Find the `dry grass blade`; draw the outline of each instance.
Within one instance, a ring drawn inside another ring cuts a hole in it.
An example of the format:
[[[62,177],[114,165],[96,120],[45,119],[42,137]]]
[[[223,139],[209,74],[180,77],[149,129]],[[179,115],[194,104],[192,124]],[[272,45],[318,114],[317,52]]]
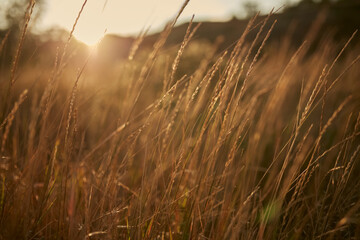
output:
[[[0,54],[1,54],[4,47],[8,39],[11,32],[11,29],[10,31],[9,29],[3,38],[0,44]]]
[[[26,98],[28,93],[28,91],[27,89],[23,91],[23,92],[19,97],[18,101],[15,103],[13,108],[9,114],[0,126],[0,131],[5,125],[5,131],[2,136],[1,153],[4,153],[5,149],[5,145],[9,135],[10,129],[12,125],[15,115],[19,108]]]
[[[13,63],[12,64],[10,80],[10,86],[13,86],[15,82],[15,76],[19,60],[21,52],[27,31],[29,22],[30,22],[31,16],[32,15],[35,4],[35,0],[30,0],[28,6],[26,10],[25,20],[21,36],[18,43],[18,48],[17,46],[16,52]]]

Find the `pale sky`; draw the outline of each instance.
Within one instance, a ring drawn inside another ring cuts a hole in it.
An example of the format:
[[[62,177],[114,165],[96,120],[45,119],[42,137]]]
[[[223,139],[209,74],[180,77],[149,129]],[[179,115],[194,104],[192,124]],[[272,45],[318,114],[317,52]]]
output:
[[[141,29],[150,27],[154,32],[164,26],[165,22],[173,18],[184,1],[182,0],[88,0],[75,32],[74,34],[77,39],[89,44],[95,44],[102,36],[106,28],[106,33],[113,33],[123,35],[135,35],[141,31]],[[179,22],[188,21],[194,13],[195,15],[195,20],[225,21],[229,19],[234,15],[238,16],[243,14],[242,3],[247,0],[191,0],[180,19]],[[78,13],[84,0],[47,0],[45,6],[45,12],[39,24],[40,29],[46,29],[52,26],[58,26],[70,30]],[[272,7],[278,8],[286,2],[293,2],[297,0],[252,0],[259,4],[261,12],[265,13],[271,10]]]

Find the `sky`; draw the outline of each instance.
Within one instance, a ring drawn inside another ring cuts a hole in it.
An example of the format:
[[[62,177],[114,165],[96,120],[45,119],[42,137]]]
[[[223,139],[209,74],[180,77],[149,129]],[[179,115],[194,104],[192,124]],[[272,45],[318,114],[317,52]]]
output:
[[[77,26],[74,35],[77,39],[89,45],[95,44],[104,34],[104,32],[122,35],[136,35],[143,29],[150,28],[153,32],[161,29],[165,23],[174,17],[185,0],[88,0]],[[195,21],[207,20],[212,21],[224,21],[228,20],[234,16],[244,16],[244,11],[242,7],[242,3],[250,0],[191,0],[178,22],[189,21],[192,15],[195,14]],[[57,26],[70,30],[79,11],[84,1],[85,0],[47,0],[45,3],[45,11],[37,27],[42,30]],[[272,7],[277,8],[284,5],[285,2],[293,2],[297,0],[251,0],[258,3],[261,12],[266,13],[270,11]]]

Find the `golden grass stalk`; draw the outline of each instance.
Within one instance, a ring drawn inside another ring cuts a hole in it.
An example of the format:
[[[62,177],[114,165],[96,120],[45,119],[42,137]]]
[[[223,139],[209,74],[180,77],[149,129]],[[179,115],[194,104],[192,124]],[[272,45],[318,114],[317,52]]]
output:
[[[7,141],[13,121],[15,117],[15,115],[19,108],[26,98],[28,93],[28,91],[26,88],[21,94],[19,97],[18,101],[15,103],[13,108],[6,118],[4,120],[0,126],[0,131],[5,125],[5,130],[2,136],[1,153],[3,154],[5,150],[6,141]]]

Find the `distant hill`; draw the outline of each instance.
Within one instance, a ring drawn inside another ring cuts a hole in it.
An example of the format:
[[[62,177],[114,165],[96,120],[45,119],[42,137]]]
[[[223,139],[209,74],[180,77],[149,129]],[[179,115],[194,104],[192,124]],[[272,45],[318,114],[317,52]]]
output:
[[[277,13],[271,16],[268,27],[276,18],[277,22],[269,40],[269,44],[277,42],[289,34],[291,35],[291,43],[293,47],[299,46],[305,39],[313,24],[318,21],[321,22],[321,26],[317,31],[313,43],[315,48],[318,41],[323,37],[330,37],[336,42],[343,42],[350,37],[353,32],[360,27],[360,1],[348,1],[344,0],[331,4],[308,3],[302,2],[295,6],[286,8],[282,13]],[[219,49],[221,50],[232,45],[242,34],[249,21],[248,19],[238,19],[234,18],[227,22],[203,22],[193,39],[215,42],[219,36],[224,36],[224,41]],[[125,38],[114,35],[107,35],[103,40],[101,48],[104,54],[111,58],[122,58],[127,56],[131,45],[135,38]],[[185,23],[175,27],[172,32],[167,41],[167,47],[181,43],[189,23]],[[159,37],[161,33],[157,33],[145,37],[141,47],[152,47],[155,42]],[[255,28],[248,36],[247,41],[253,40],[259,28]],[[267,16],[259,16],[256,22],[260,22]]]

